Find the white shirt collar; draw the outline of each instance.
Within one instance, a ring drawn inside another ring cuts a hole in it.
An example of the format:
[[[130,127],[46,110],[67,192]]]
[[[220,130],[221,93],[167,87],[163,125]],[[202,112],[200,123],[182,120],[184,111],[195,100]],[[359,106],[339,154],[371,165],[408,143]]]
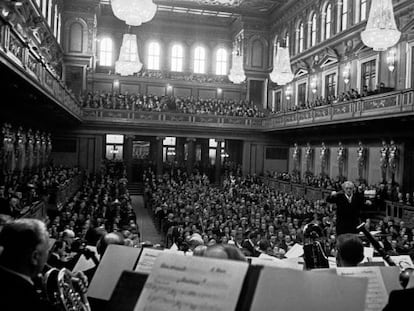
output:
[[[28,276],[21,273],[19,273],[15,271],[0,265],[0,268],[10,273],[18,276],[22,278],[28,282],[32,285],[34,286],[34,284],[31,278]]]

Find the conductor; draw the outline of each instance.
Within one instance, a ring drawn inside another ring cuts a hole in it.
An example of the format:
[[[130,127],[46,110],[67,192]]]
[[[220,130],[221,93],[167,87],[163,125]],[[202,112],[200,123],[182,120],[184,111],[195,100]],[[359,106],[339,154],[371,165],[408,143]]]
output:
[[[327,197],[326,201],[329,203],[335,203],[337,207],[336,212],[336,230],[337,236],[348,233],[358,233],[356,228],[360,223],[360,211],[364,204],[364,198],[363,193],[356,191],[354,185],[351,181],[347,181],[342,184],[343,191],[338,192],[334,191]]]

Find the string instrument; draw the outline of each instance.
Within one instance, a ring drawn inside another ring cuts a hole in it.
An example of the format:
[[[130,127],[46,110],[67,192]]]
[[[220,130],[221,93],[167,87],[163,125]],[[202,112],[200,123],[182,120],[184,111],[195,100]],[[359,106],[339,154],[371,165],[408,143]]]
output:
[[[322,229],[318,225],[314,224],[307,224],[304,229],[304,233],[305,241],[303,249],[304,251],[304,255],[305,269],[308,270],[314,269],[329,268],[329,262],[327,257],[319,240],[323,236]]]

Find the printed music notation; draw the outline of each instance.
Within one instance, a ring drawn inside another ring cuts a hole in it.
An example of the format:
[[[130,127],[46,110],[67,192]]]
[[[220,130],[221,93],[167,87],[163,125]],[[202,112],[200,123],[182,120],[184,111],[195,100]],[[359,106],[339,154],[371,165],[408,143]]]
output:
[[[337,268],[337,274],[342,276],[353,277],[363,277],[368,279],[368,285],[366,297],[365,307],[365,311],[380,311],[384,308],[386,304],[388,299],[388,295],[382,275],[379,267],[357,267],[353,268]]]
[[[183,256],[172,253],[165,253],[157,257],[134,311],[159,311],[163,310],[176,311],[223,311],[234,310],[236,306],[244,279],[248,268],[248,264],[244,262],[229,261],[199,257],[191,257]]]

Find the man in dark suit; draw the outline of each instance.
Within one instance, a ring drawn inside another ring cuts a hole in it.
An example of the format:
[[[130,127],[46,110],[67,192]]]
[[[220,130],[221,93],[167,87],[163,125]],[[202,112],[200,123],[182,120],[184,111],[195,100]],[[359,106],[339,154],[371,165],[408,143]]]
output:
[[[46,263],[48,256],[49,242],[48,233],[45,224],[39,220],[31,219],[21,219],[5,224],[0,234],[0,245],[1,249],[0,260],[0,310],[5,311],[44,310],[53,310],[52,306],[43,301],[36,290],[33,280],[43,269]]]
[[[364,198],[363,193],[355,191],[355,187],[353,183],[349,181],[345,181],[342,186],[343,190],[344,191],[338,192],[333,191],[331,195],[326,199],[327,202],[336,204],[336,232],[337,236],[347,233],[358,233],[356,228],[360,223],[359,214],[364,205]]]
[[[248,236],[248,239],[245,239],[242,244],[242,248],[243,248],[248,251],[248,255],[252,257],[257,257],[261,254],[260,253],[256,248],[257,244],[257,240],[258,236],[257,232],[250,232]]]

